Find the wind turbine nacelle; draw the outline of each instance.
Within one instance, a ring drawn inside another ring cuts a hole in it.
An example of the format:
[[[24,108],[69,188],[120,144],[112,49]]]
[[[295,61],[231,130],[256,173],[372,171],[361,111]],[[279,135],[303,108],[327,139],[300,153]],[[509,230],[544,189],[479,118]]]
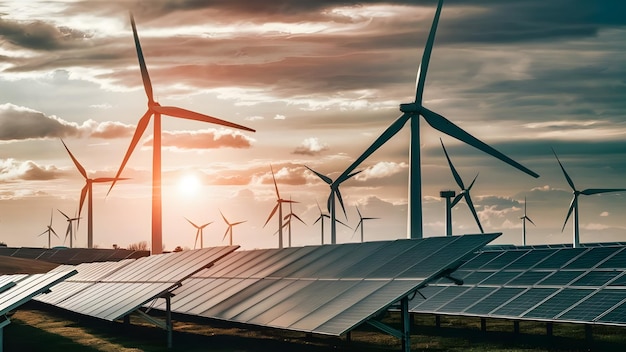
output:
[[[451,190],[446,190],[448,191],[440,191],[440,197],[443,198],[451,198],[456,196],[456,195],[455,191]]]
[[[400,104],[400,111],[406,113],[419,113],[421,108],[422,107],[418,104],[414,103],[403,103],[405,104]]]

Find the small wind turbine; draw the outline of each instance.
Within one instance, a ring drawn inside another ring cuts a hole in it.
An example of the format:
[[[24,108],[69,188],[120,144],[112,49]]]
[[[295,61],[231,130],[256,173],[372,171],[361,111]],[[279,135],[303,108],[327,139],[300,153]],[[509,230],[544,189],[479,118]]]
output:
[[[291,198],[290,196],[289,209],[289,213],[282,218],[287,221],[285,223],[283,226],[287,226],[288,228],[288,247],[292,246],[291,240],[292,236],[292,230],[291,232],[292,226],[291,227],[292,222],[293,217],[305,225],[307,224],[299,217],[299,216],[294,213],[293,214],[292,204],[296,202],[291,202]]]
[[[220,209],[220,213],[222,217],[228,226],[224,235],[223,240],[225,239],[227,235],[231,235],[229,237],[229,245],[233,246],[233,227],[239,224],[246,222],[247,221],[241,221],[233,223],[230,223],[223,214]]]
[[[573,192],[573,197],[569,207],[568,212],[563,225],[562,230],[563,231],[568,220],[573,211],[573,247],[576,248],[580,246],[579,229],[578,203],[578,199],[579,195],[590,195],[614,192],[626,191],[626,189],[586,189],[582,191],[577,190],[573,182],[565,170],[558,157],[556,153],[553,148],[553,152],[566,179]]]
[[[423,238],[422,219],[422,203],[421,181],[419,116],[422,116],[429,125],[434,128],[499,159],[520,170],[534,177],[540,176],[466,132],[441,115],[423,106],[423,96],[426,77],[427,72],[443,1],[440,0],[433,21],[417,75],[415,98],[414,102],[400,105],[401,116],[395,121],[337,178],[335,182],[339,184],[349,178],[352,171],[374,152],[392,138],[405,125],[407,121],[411,120],[411,131],[409,155],[408,219],[407,224],[407,237],[412,238]]]
[[[356,227],[355,228],[353,235],[356,234],[357,231],[360,226],[361,232],[361,243],[365,242],[364,241],[364,220],[369,220],[378,219],[380,218],[367,217],[363,217],[359,209],[357,205],[356,208],[360,219]]]
[[[200,248],[203,248],[203,229],[207,226],[213,223],[213,222],[206,223],[202,225],[197,225],[185,217],[185,218],[191,225],[197,229],[194,244],[194,249],[196,249],[196,245],[198,241],[198,238],[200,238]]]
[[[177,107],[169,106],[162,106],[154,100],[153,95],[152,87],[137,32],[134,19],[131,13],[130,18],[143,84],[148,100],[148,107],[146,112],[141,118],[138,123],[133,137],[119,169],[115,177],[118,179],[142,135],[146,129],[151,117],[154,116],[153,127],[154,127],[153,138],[153,162],[152,185],[152,254],[158,254],[162,253],[162,210],[161,187],[161,115],[166,115],[174,117],[216,124],[229,127],[248,131],[255,132],[253,129],[206,115]],[[111,191],[116,182],[114,180],[109,190]]]
[[[81,218],[77,216],[73,218],[71,218],[61,211],[62,210],[56,209],[65,217],[68,224],[65,235],[64,242],[63,242],[64,244],[67,239],[69,234],[70,242],[70,248],[73,248],[73,239],[75,235],[74,234],[72,225],[73,221],[77,221]]]
[[[453,208],[460,200],[464,198],[479,228],[481,233],[485,233],[484,232],[475,209],[470,195],[470,191],[474,184],[478,176],[478,173],[469,186],[470,187],[465,188],[464,184],[460,176],[451,161],[444,145],[441,139],[440,139],[443,150],[449,165],[454,178],[457,184],[461,189],[461,191],[454,199],[450,205],[450,208]]]
[[[274,207],[266,221],[263,226],[264,228],[276,212],[278,209],[278,221],[279,225],[278,229],[279,243],[279,248],[283,248],[283,235],[282,231],[283,227],[282,203],[293,203],[293,200],[286,200],[281,198],[278,189],[274,173],[270,163],[271,174],[272,172],[273,181],[275,188],[277,198],[275,207]]]
[[[330,178],[316,171],[305,165],[306,168],[308,169],[330,186],[330,194],[327,201],[327,208],[330,214],[331,236],[331,244],[336,244],[336,213],[335,196],[337,197],[344,213],[347,220],[347,216],[343,201],[341,194],[339,190],[339,185],[344,181],[363,171],[363,170],[352,173],[341,182],[334,181]]]
[[[313,225],[317,223],[318,222],[320,222],[321,226],[321,245],[325,244],[324,243],[324,218],[328,218],[331,219],[329,215],[322,212],[321,208],[316,199],[316,203],[320,214],[319,216],[313,224]],[[350,228],[349,226],[339,220],[335,221],[343,225],[348,228]]]
[[[51,210],[51,213],[50,222],[48,226],[47,224],[47,228],[44,232],[39,235],[38,236],[38,237],[47,233],[48,235],[48,248],[51,248],[51,234],[53,234],[59,239],[60,239],[52,227],[52,224],[53,210]]]
[[[522,217],[519,218],[522,220],[523,228],[522,226],[523,232],[522,245],[525,246],[526,246],[526,221],[528,221],[534,225],[535,226],[536,226],[534,222],[528,217],[526,213],[527,207],[526,196],[524,199],[524,213]]]
[[[79,204],[78,216],[80,217],[85,198],[88,197],[87,209],[88,213],[88,229],[87,248],[93,248],[93,191],[92,189],[93,183],[100,183],[113,182],[116,178],[89,178],[84,168],[73,155],[63,140],[61,140],[65,148],[76,167],[85,180],[85,185],[82,189]],[[126,180],[126,178],[120,178],[117,180]]]

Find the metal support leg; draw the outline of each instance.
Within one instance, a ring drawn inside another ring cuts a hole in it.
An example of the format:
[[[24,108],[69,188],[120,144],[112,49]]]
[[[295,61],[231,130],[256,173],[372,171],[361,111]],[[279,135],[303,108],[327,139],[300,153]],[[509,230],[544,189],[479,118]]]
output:
[[[347,331],[346,338],[346,342],[350,343],[352,340],[351,335],[351,331],[349,331],[348,333]]]
[[[439,315],[435,315],[435,325],[438,329],[439,328],[441,327],[441,317]]]
[[[480,323],[481,321],[481,332],[485,333],[487,331],[486,324],[486,320],[485,318],[481,318]]]
[[[408,308],[408,296],[401,299],[401,309],[402,331],[402,352],[410,352],[411,343],[410,342],[411,325]]]
[[[592,327],[593,326],[589,324],[585,324],[585,334],[586,342],[591,343],[593,339]]]
[[[173,335],[173,331],[171,313],[171,297],[172,296],[168,295],[165,297],[166,301],[166,319],[167,341],[167,345],[170,350],[173,346],[173,341],[172,343]]]
[[[553,323],[551,322],[547,322],[546,325],[546,334],[548,337],[552,337],[553,335]]]
[[[518,321],[514,321],[513,323],[514,333],[515,335],[519,335],[520,331],[520,322]]]

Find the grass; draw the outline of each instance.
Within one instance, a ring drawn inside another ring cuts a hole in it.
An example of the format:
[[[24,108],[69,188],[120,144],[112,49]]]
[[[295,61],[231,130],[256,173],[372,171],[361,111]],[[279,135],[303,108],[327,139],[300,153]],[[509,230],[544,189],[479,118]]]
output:
[[[413,351],[606,351],[626,351],[626,335],[623,328],[597,326],[593,328],[593,342],[586,341],[584,326],[576,324],[554,324],[553,337],[545,336],[545,323],[533,322],[520,322],[520,334],[514,334],[512,321],[487,319],[487,332],[480,331],[480,318],[441,317],[441,327],[436,327],[434,315],[416,315],[411,339]],[[60,351],[64,352],[85,351],[166,351],[166,332],[133,316],[130,325],[106,322],[55,309],[51,309],[32,301],[12,316],[12,323],[5,328],[5,351]],[[352,332],[352,341],[348,342],[343,338],[315,335],[264,328],[241,326],[199,318],[175,316],[174,325],[174,351],[244,352],[273,351],[291,351],[318,352],[331,350],[373,352],[401,351],[400,341],[365,325]],[[397,314],[391,312],[383,321],[399,329],[399,320]]]

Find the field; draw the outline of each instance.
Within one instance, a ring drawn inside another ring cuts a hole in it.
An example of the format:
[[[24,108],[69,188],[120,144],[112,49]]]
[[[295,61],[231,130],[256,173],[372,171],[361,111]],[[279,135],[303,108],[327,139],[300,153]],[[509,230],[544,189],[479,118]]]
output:
[[[419,351],[626,351],[626,337],[623,328],[605,327],[594,327],[593,342],[585,341],[584,326],[571,324],[554,324],[554,335],[550,338],[545,335],[545,324],[532,322],[520,322],[520,334],[513,334],[513,322],[501,320],[487,320],[487,333],[480,332],[480,319],[441,317],[441,327],[436,328],[434,316],[422,315],[415,317],[412,339],[412,350]],[[33,301],[24,306],[11,317],[12,323],[5,328],[5,351],[61,351],[65,352],[82,351],[166,351],[166,332],[133,316],[130,325],[105,322],[46,307]],[[283,331],[266,328],[246,327],[195,318],[175,316],[173,341],[175,351],[255,352],[266,351],[296,351],[313,352],[334,350],[371,352],[400,351],[400,341],[365,325],[352,333],[350,343],[345,337],[341,338]],[[398,316],[391,312],[383,321],[397,328]]]

